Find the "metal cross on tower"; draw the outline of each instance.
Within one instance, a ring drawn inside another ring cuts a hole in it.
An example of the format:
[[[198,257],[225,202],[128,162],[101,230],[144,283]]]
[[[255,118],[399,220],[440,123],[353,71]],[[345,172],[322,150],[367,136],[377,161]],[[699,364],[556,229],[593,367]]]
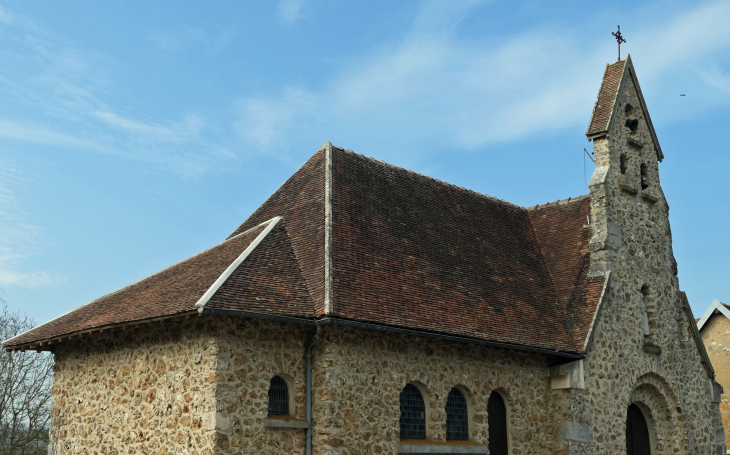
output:
[[[618,27],[618,31],[616,32],[612,32],[612,35],[615,37],[618,44],[618,61],[620,61],[620,46],[622,42],[626,44],[626,40],[623,37],[620,30],[620,24]]]

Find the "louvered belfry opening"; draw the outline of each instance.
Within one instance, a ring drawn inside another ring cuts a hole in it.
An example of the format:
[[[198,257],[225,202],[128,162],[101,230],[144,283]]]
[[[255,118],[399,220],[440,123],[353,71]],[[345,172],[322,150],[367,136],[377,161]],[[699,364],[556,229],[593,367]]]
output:
[[[508,455],[508,442],[507,415],[505,403],[501,395],[497,392],[493,392],[490,397],[488,403],[488,426],[489,437],[488,446],[490,455]]]
[[[272,415],[276,416],[281,415],[289,415],[289,396],[288,387],[285,381],[276,375],[271,381],[268,393],[269,402],[268,409],[268,415]]]
[[[407,384],[400,394],[400,439],[426,439],[426,430],[425,405],[424,400],[418,388],[411,384]]]
[[[468,421],[468,409],[466,400],[460,389],[452,388],[448,396],[446,406],[447,421],[446,424],[446,440],[469,440]]]

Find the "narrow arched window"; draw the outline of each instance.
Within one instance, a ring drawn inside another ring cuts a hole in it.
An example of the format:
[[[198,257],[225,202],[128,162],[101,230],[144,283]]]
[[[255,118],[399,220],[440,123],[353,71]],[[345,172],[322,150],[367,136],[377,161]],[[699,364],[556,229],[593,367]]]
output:
[[[468,421],[468,410],[466,400],[461,391],[453,387],[448,395],[446,406],[446,413],[447,417],[446,428],[446,440],[469,440]]]
[[[489,442],[488,446],[490,455],[508,455],[508,445],[507,416],[506,407],[502,397],[498,392],[493,392],[490,397],[488,403],[488,424]]]
[[[620,157],[620,170],[621,174],[625,174],[627,170],[628,162],[627,156],[625,154],[621,154]]]
[[[423,397],[417,387],[408,383],[400,394],[400,439],[426,439],[426,430],[425,405]]]
[[[289,393],[287,383],[281,378],[277,376],[271,379],[270,386],[268,393],[269,402],[268,409],[268,415],[289,415]]]
[[[642,322],[642,326],[645,337],[649,337],[651,334],[651,330],[648,311],[649,311],[649,284],[644,284],[641,289],[642,297],[640,311],[641,309]]]
[[[649,185],[648,180],[647,165],[642,163],[640,168],[641,178],[641,186],[642,190],[647,189]]]

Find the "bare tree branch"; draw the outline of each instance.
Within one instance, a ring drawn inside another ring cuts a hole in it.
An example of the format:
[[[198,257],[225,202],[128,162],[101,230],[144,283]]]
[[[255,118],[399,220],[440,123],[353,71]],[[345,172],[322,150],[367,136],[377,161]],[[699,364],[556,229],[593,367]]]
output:
[[[53,366],[53,357],[47,353],[23,352],[0,352],[0,455],[39,455],[48,453],[48,444]],[[0,297],[0,339],[5,340],[34,327],[34,322],[23,314],[8,311],[6,303]]]

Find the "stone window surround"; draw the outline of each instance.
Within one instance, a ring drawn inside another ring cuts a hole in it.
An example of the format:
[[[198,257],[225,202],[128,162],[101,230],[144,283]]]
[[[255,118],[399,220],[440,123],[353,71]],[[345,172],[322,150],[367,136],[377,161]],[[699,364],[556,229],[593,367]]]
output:
[[[289,402],[289,415],[268,415],[264,421],[264,426],[267,428],[310,428],[310,423],[305,420],[299,419],[293,416],[291,412],[295,409],[296,403],[295,404],[296,397],[292,392],[293,388],[292,385],[293,381],[291,377],[283,373],[278,373],[269,378],[269,384],[274,377],[278,377],[283,380],[287,387]]]

